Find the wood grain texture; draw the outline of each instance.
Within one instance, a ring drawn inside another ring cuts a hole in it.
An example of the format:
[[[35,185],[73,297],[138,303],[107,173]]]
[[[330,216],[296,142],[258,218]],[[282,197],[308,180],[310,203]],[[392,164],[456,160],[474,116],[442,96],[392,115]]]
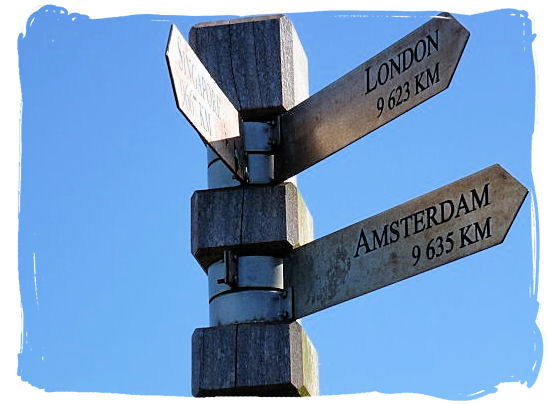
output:
[[[464,178],[314,241],[293,251],[292,255],[284,261],[286,279],[285,287],[293,286],[295,318],[300,318],[315,312],[419,274],[453,261],[502,243],[527,194],[528,190],[498,164]]]
[[[202,397],[216,395],[233,395],[235,386],[236,351],[237,341],[237,325],[229,325],[222,327],[216,327],[196,329],[192,337],[192,394],[196,397]]]
[[[176,26],[172,24],[166,51],[166,57],[169,69],[172,85],[178,108],[196,130],[203,141],[213,149],[240,181],[245,181],[245,163],[240,115],[231,102],[217,84],[180,33]]]
[[[192,375],[193,395],[198,397],[227,395],[260,396],[283,396],[292,397],[318,395],[318,369],[317,354],[300,324],[296,322],[291,323],[247,323],[205,328],[195,330],[192,341],[193,356]]]
[[[422,26],[307,99],[281,116],[280,126],[282,139],[275,157],[275,181],[282,181],[304,170],[357,140],[425,101],[448,87],[469,36],[469,32],[448,13],[443,13]],[[383,109],[377,108],[383,104]]]
[[[195,191],[191,201],[191,250],[197,260],[205,270],[214,262],[223,259],[223,250],[231,250],[240,255],[261,255],[286,256],[292,249],[313,240],[313,222],[308,209],[297,188],[291,183],[284,183],[276,186],[251,186]]]
[[[318,355],[313,344],[307,335],[304,329],[300,327],[302,356],[301,367],[302,377],[301,382],[301,386],[299,389],[300,396],[315,396],[319,395],[319,378],[318,359]],[[298,382],[295,382],[296,387],[300,385]]]
[[[230,188],[196,191],[191,198],[191,251],[206,272],[209,265],[223,258],[223,251],[230,246],[239,246],[241,241],[243,187]]]
[[[257,17],[198,24],[192,27],[189,33],[190,44],[199,58],[245,120],[265,120],[272,119],[278,114],[289,109],[307,97],[307,60],[300,42],[292,24],[284,15]]]
[[[294,390],[294,394],[290,391],[292,395],[297,395],[297,390],[292,388],[291,379],[291,362],[300,361],[301,358],[291,357],[291,337],[288,324],[240,324],[238,328],[236,385],[237,389],[253,395],[271,396],[283,394],[288,390]]]

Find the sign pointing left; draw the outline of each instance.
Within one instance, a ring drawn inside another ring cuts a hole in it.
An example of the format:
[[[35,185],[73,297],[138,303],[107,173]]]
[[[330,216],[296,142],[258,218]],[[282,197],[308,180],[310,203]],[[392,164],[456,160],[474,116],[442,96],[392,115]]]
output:
[[[202,139],[221,159],[240,181],[245,182],[245,161],[243,153],[243,138],[241,134],[241,120],[238,112],[230,101],[219,87],[176,27],[172,25],[166,51],[166,57],[178,108],[197,131]]]

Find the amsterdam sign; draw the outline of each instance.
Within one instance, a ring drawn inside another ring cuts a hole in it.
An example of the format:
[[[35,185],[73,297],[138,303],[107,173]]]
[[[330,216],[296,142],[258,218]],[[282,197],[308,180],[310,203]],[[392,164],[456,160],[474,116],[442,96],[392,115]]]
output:
[[[496,245],[503,241],[528,192],[526,188],[497,164],[488,168],[319,239],[296,249],[285,262],[285,272],[289,273],[288,285],[293,288],[295,318],[300,318],[323,309],[367,293]]]

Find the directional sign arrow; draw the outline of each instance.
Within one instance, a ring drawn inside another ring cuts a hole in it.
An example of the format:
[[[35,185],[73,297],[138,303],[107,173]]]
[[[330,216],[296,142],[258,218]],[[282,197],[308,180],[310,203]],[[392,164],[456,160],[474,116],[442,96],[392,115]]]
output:
[[[176,99],[178,108],[197,131],[204,142],[209,145],[239,180],[244,181],[245,163],[243,148],[243,138],[241,134],[241,120],[238,112],[230,101],[219,87],[176,27],[172,25],[166,51],[166,57],[170,73],[173,89]]]
[[[469,36],[469,32],[448,13],[442,13],[372,58],[282,115],[280,125],[282,137],[280,146],[275,155],[275,181],[282,181],[304,170],[383,125],[442,91],[448,87]]]
[[[323,309],[367,293],[496,245],[503,241],[528,192],[525,188],[499,165],[494,165],[479,172],[300,247],[285,261],[286,285],[293,287],[294,305],[294,318],[300,318]]]

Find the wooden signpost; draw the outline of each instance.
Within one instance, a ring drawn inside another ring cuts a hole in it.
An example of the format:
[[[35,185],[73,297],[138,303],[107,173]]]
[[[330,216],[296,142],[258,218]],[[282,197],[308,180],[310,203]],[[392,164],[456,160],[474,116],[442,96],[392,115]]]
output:
[[[302,171],[406,112],[447,88],[450,83],[469,36],[469,32],[448,13],[442,13],[386,49],[281,116],[282,141],[275,157],[275,179],[281,181]]]
[[[210,75],[208,71],[200,61],[175,25],[172,26],[166,51],[166,58],[168,63],[173,89],[179,109],[197,131],[204,142],[210,146],[236,176],[240,180],[244,182],[245,178],[245,162],[243,148],[243,139],[241,135],[241,120],[238,112]]]
[[[315,312],[394,283],[502,243],[527,193],[527,189],[497,164],[479,172],[338,231],[296,249],[285,262],[285,267],[289,272],[288,285],[293,287],[295,318],[300,318]]]
[[[444,90],[448,87],[469,37],[469,32],[449,13],[441,13],[397,42],[301,103],[280,115],[280,127],[281,141],[275,151],[275,182],[282,182],[345,147]],[[239,128],[239,114],[209,74],[177,29],[173,25],[166,53],[173,85],[179,109],[197,130],[204,141],[213,148],[239,180],[246,182],[244,172],[246,164]]]
[[[313,395],[318,393],[317,354],[297,319],[502,243],[527,194],[527,189],[497,164],[312,242],[312,219],[295,185],[281,183],[448,88],[470,34],[451,14],[442,13],[303,102],[307,79],[305,55],[290,20],[281,15],[198,24],[191,29],[193,51],[174,25],[171,30],[166,55],[178,108],[241,184],[218,181],[215,188],[201,191],[192,196],[192,251],[209,276],[210,327],[196,330],[193,336],[193,394],[197,396],[224,395]],[[247,89],[244,72],[231,70],[242,65],[258,79]],[[269,84],[269,100],[262,99],[260,82]],[[230,47],[222,41],[227,36],[243,42]],[[231,101],[220,88],[232,90]],[[263,165],[253,168],[252,156]],[[220,68],[219,61],[231,61]]]

